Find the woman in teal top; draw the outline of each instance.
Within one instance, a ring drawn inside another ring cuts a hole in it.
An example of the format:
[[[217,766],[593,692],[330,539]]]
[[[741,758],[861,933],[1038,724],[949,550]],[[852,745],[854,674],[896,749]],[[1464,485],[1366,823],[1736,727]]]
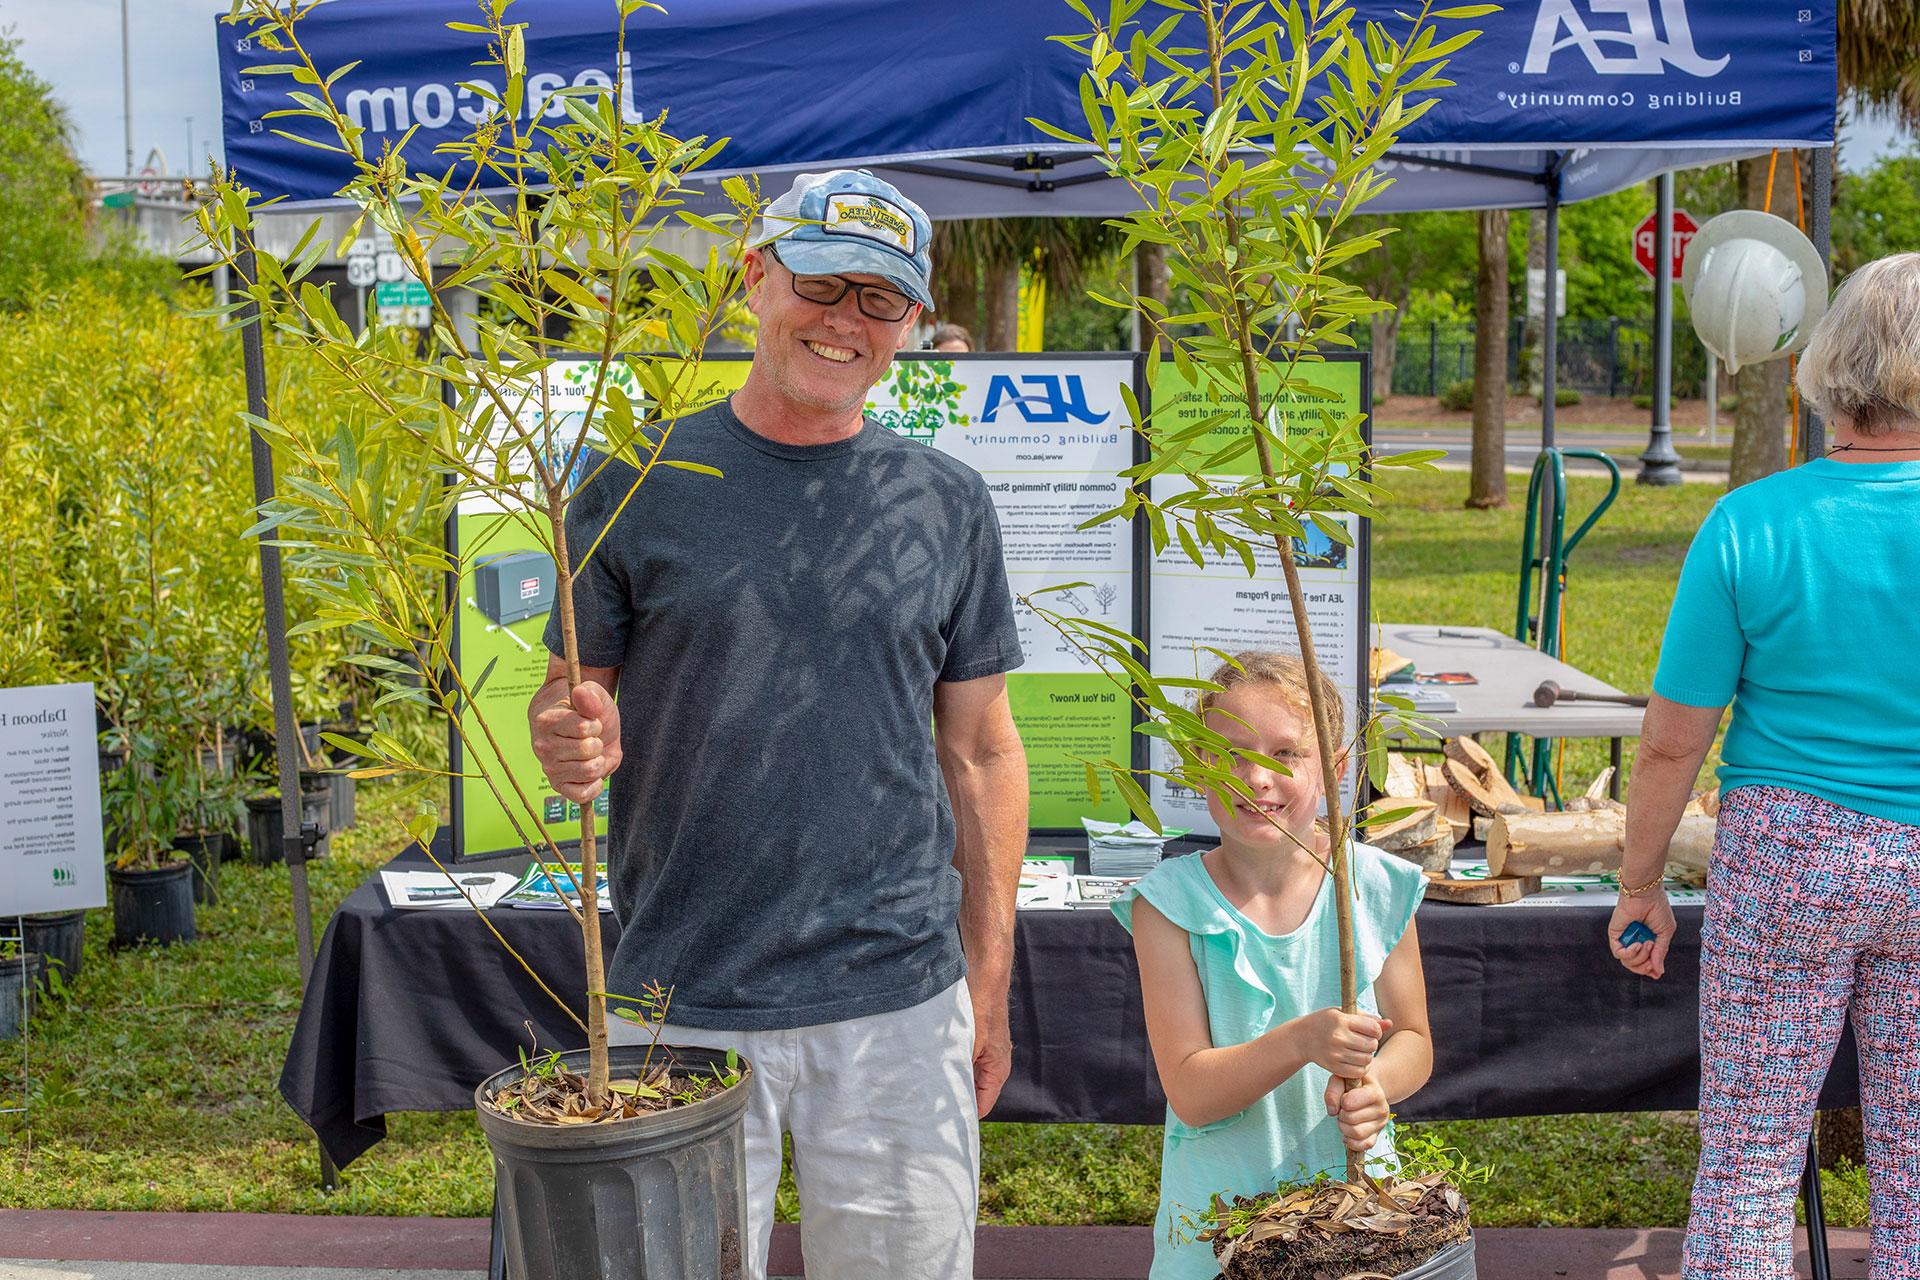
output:
[[[1797,374],[1802,396],[1833,428],[1829,455],[1740,488],[1717,503],[1690,547],[1671,612],[1631,783],[1619,900],[1608,933],[1613,952],[1631,972],[1659,979],[1676,922],[1660,884],[1667,846],[1729,701],[1733,709],[1719,772],[1722,795],[1701,950],[1701,1150],[1683,1268],[1686,1278],[1793,1276],[1793,1204],[1817,1094],[1849,1014],[1859,1049],[1873,1228],[1872,1277],[1920,1276],[1920,913],[1920,729],[1911,671],[1920,639],[1920,253],[1878,260],[1852,273],[1811,338]],[[1638,919],[1655,938],[1622,948],[1620,933]]]
[[[1288,766],[1290,777],[1243,760],[1235,769],[1257,802],[1208,802],[1222,845],[1207,853],[1171,858],[1141,880],[1113,910],[1135,936],[1148,1034],[1168,1104],[1152,1280],[1210,1280],[1219,1273],[1210,1246],[1192,1239],[1215,1194],[1254,1196],[1326,1171],[1344,1178],[1348,1150],[1367,1152],[1372,1171],[1394,1169],[1388,1107],[1425,1083],[1432,1063],[1423,978],[1412,918],[1425,886],[1419,867],[1364,845],[1352,845],[1360,1014],[1343,1014],[1336,919],[1326,834],[1314,827],[1323,797],[1302,664],[1290,655],[1242,654],[1211,677],[1226,690],[1202,700],[1207,723],[1237,748],[1261,753]],[[1338,694],[1322,676],[1322,688],[1340,734]],[[1362,1082],[1344,1091],[1343,1078]]]

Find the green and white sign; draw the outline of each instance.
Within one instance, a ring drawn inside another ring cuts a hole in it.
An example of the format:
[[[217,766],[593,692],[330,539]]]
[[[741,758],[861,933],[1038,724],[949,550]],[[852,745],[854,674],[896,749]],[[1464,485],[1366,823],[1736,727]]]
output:
[[[0,918],[107,905],[93,685],[80,683],[0,689]]]
[[[542,521],[508,514],[489,498],[463,500],[451,538],[461,564],[455,616],[455,653],[464,680],[481,687],[462,710],[462,725],[479,760],[464,760],[458,736],[453,745],[454,768],[476,776],[454,781],[452,804],[456,856],[468,857],[525,848],[534,833],[517,831],[514,819],[524,812],[518,804],[504,805],[479,775],[484,771],[499,780],[502,766],[562,840],[577,839],[578,807],[552,792],[533,753],[525,721],[527,703],[546,678],[548,657],[543,635],[554,600],[557,575]],[[556,449],[573,442],[592,387],[588,362],[568,362],[549,369],[544,412],[552,417],[551,439]],[[746,362],[716,362],[704,366],[703,401],[727,394],[745,379]],[[521,424],[538,427],[543,410],[540,398],[529,391],[516,408]],[[631,372],[616,363],[608,372],[637,403],[642,394]],[[523,446],[507,453],[522,474],[531,474],[531,461]],[[608,799],[604,791],[595,808],[604,818]],[[481,727],[482,719],[495,730],[491,740]]]
[[[1049,603],[1130,631],[1136,626],[1132,528],[1121,520],[1082,530],[1081,523],[1121,502],[1122,484],[1116,474],[1132,463],[1133,435],[1120,388],[1133,384],[1136,360],[1131,354],[948,359],[937,356],[902,358],[869,399],[868,415],[969,464],[985,478],[999,517],[1009,582],[1016,599],[1044,587],[1084,583]],[[1029,609],[1016,607],[1026,664],[1009,676],[1009,699],[1026,748],[1030,772],[1031,826],[1079,830],[1082,816],[1126,820],[1125,803],[1111,793],[1096,807],[1088,797],[1081,758],[1129,758],[1132,709],[1124,693]]]

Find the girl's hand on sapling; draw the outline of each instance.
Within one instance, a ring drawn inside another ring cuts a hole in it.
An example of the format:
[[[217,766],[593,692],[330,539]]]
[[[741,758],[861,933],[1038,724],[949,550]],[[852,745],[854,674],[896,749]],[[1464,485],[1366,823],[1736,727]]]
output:
[[[1336,1116],[1344,1145],[1351,1151],[1363,1152],[1369,1149],[1390,1118],[1389,1106],[1385,1091],[1371,1075],[1362,1075],[1358,1086],[1348,1089],[1337,1075],[1328,1082],[1325,1094],[1325,1102],[1329,1116]]]
[[[1350,1014],[1328,1006],[1287,1023],[1298,1038],[1300,1049],[1306,1060],[1326,1070],[1337,1079],[1359,1079],[1369,1069],[1381,1042],[1391,1031],[1391,1021],[1363,1013]]]

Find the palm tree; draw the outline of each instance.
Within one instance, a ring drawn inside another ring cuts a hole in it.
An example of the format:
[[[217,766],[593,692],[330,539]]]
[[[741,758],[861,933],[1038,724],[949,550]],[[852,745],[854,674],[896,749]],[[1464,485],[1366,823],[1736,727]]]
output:
[[[934,295],[938,314],[982,336],[982,350],[1010,351],[1016,348],[1020,271],[1030,265],[1039,270],[1051,290],[1077,290],[1091,266],[1117,254],[1122,237],[1102,220],[1093,218],[1011,218],[1007,219],[961,219],[936,223],[932,245],[934,264]]]
[[[1920,6],[1909,0],[1840,0],[1837,13],[1839,91],[1867,109],[1888,114],[1913,127],[1920,127]],[[1788,372],[1785,361],[1772,361],[1741,369],[1733,378],[1739,400],[1730,464],[1730,487],[1736,487],[1791,465],[1787,450]],[[1739,188],[1744,205],[1799,222],[1801,194],[1812,192],[1811,152],[1795,152],[1739,162]]]

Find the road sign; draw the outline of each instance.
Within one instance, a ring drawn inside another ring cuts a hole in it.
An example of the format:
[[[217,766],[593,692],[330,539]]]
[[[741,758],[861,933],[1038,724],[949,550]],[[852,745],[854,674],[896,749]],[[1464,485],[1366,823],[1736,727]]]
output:
[[[1633,231],[1633,255],[1636,262],[1651,279],[1656,275],[1655,243],[1657,227],[1656,215],[1650,213]],[[1699,226],[1685,210],[1675,208],[1672,213],[1672,280],[1679,283],[1686,248]]]
[[[382,308],[395,307],[431,307],[431,298],[427,286],[419,280],[377,284],[375,291],[375,305]]]

